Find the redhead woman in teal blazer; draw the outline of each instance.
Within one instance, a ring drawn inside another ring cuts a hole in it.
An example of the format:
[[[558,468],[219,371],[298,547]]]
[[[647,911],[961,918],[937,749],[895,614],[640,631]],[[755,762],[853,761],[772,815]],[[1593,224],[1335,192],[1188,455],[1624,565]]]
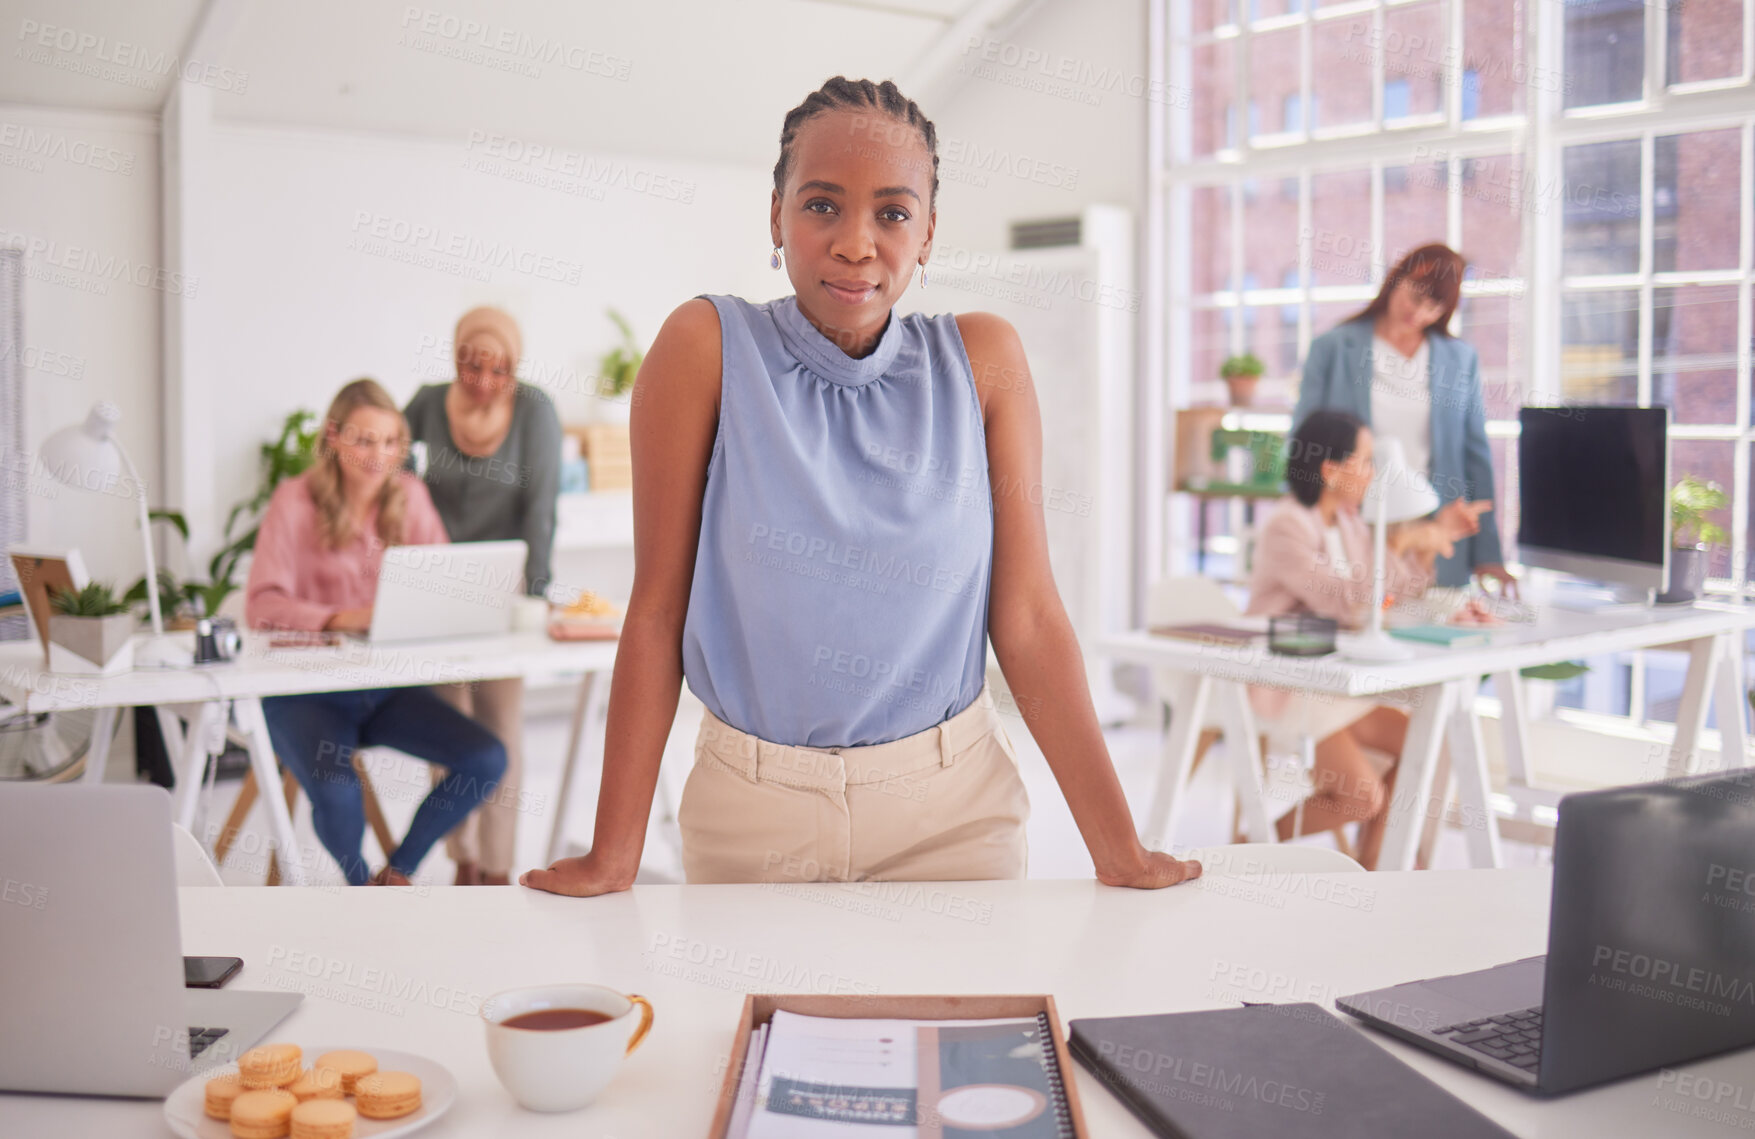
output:
[[[1293,427],[1319,408],[1345,412],[1371,426],[1378,437],[1400,438],[1411,464],[1423,467],[1442,501],[1492,499],[1495,486],[1476,351],[1445,331],[1459,298],[1464,258],[1444,245],[1432,244],[1414,250],[1392,269],[1375,299],[1364,311],[1313,340],[1305,363]],[[1479,533],[1456,542],[1454,555],[1437,562],[1437,583],[1446,586],[1466,586],[1472,574],[1515,590],[1515,582],[1504,566],[1496,510],[1481,514]]]

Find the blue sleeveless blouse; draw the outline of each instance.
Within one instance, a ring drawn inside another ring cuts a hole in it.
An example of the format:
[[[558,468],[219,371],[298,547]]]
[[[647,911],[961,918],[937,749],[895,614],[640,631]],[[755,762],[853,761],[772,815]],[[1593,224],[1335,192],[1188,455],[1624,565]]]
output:
[[[886,743],[934,726],[971,705],[984,685],[993,521],[983,422],[968,357],[953,316],[891,315],[873,353],[852,359],[809,323],[792,296],[758,305],[730,296],[711,296],[723,333],[719,426],[707,475],[697,556],[683,635],[683,667],[690,689],[724,723],[773,743],[824,748]]]

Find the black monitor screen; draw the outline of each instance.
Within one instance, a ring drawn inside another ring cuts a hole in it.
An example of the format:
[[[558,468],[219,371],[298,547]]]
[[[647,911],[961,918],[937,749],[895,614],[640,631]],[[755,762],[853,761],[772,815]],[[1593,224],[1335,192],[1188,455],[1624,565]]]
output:
[[[1668,413],[1665,408],[1573,407],[1520,409],[1521,433],[1518,445],[1520,500],[1519,545],[1660,566],[1663,562],[1667,519],[1665,508]]]

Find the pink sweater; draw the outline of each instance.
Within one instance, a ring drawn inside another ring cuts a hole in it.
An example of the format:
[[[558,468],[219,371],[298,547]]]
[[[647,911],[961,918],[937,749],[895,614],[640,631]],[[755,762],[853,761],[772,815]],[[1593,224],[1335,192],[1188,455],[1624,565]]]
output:
[[[326,549],[319,531],[317,508],[309,491],[307,474],[282,482],[274,492],[260,526],[246,590],[246,623],[253,628],[320,630],[337,611],[373,605],[385,545],[376,533],[376,510],[351,542],[337,549]],[[412,474],[398,473],[406,499],[405,544],[426,545],[448,542],[447,534],[423,482]]]
[[[1327,553],[1322,519],[1317,510],[1288,497],[1282,500],[1260,529],[1255,551],[1247,614],[1273,616],[1307,613],[1335,619],[1344,627],[1362,627],[1368,619],[1373,585],[1373,542],[1371,529],[1354,509],[1337,510],[1335,522],[1348,565],[1346,574],[1339,571]],[[1386,597],[1413,597],[1423,592],[1433,581],[1433,572],[1415,554],[1398,554],[1386,549],[1387,568],[1385,586]],[[1291,694],[1288,689],[1251,685],[1251,701],[1259,715],[1276,719],[1286,708]]]

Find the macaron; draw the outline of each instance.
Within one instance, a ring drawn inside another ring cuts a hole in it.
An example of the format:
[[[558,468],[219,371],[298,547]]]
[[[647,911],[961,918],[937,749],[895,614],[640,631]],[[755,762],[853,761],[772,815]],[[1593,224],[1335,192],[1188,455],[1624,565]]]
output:
[[[316,1067],[305,1071],[285,1089],[292,1093],[301,1103],[314,1099],[341,1100],[345,1093],[342,1075],[334,1068]]]
[[[209,1079],[205,1086],[204,1109],[206,1115],[217,1120],[229,1120],[232,1103],[245,1090],[236,1073],[229,1073]]]
[[[346,1094],[353,1094],[358,1078],[377,1071],[377,1061],[370,1053],[356,1050],[338,1050],[321,1054],[313,1064],[316,1069],[331,1069],[339,1073],[343,1082],[343,1089]]]
[[[243,1053],[238,1060],[240,1081],[246,1089],[255,1089],[284,1087],[297,1079],[301,1071],[302,1052],[298,1045],[279,1043],[255,1047]]]
[[[292,1111],[290,1123],[290,1139],[351,1139],[356,1117],[356,1108],[342,1100],[322,1099],[303,1102]]]
[[[235,1139],[282,1139],[288,1135],[291,1115],[298,1102],[292,1094],[280,1089],[245,1090],[231,1104],[230,1129]]]
[[[421,1105],[421,1081],[411,1073],[395,1071],[381,1071],[360,1078],[354,1089],[355,1105],[360,1115],[369,1119],[387,1119],[400,1117],[416,1111]]]

